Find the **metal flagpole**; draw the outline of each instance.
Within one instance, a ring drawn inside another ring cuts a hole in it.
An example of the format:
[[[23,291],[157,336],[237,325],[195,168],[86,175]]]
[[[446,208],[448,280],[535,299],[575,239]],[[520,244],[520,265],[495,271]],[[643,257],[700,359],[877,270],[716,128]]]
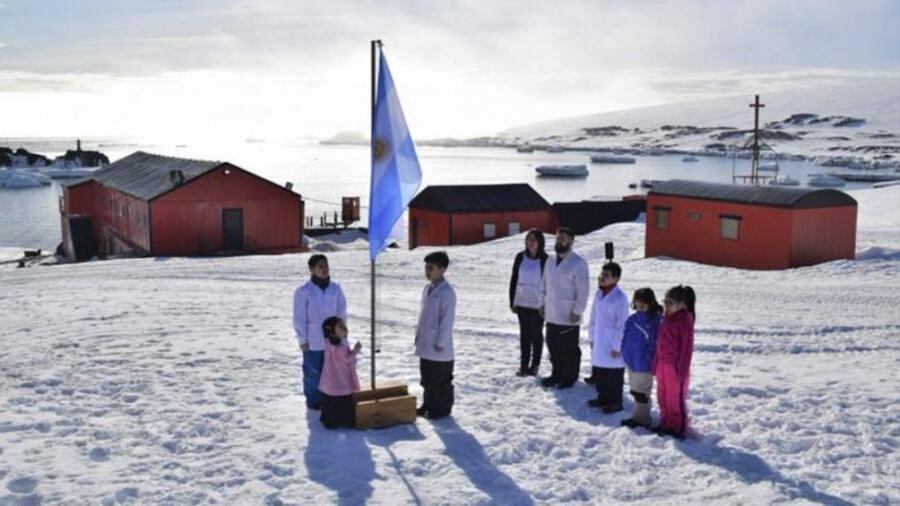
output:
[[[371,368],[371,388],[374,393],[376,386],[376,359],[375,355],[376,347],[376,259],[373,257],[370,261],[371,308],[371,321],[370,325],[371,337],[371,348],[370,352]],[[375,141],[374,137],[375,121],[376,81],[376,53],[381,44],[381,40],[371,40],[371,119],[370,140],[371,162],[374,163],[375,150]]]

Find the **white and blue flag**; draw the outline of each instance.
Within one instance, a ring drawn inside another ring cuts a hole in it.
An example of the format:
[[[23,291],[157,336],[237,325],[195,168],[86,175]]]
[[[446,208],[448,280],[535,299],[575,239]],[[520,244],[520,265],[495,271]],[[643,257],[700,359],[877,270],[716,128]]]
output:
[[[372,137],[373,143],[369,214],[369,231],[370,259],[374,260],[377,255],[385,249],[394,235],[392,231],[399,224],[407,205],[417,192],[422,180],[422,174],[412,138],[407,127],[393,80],[383,53],[381,53]]]

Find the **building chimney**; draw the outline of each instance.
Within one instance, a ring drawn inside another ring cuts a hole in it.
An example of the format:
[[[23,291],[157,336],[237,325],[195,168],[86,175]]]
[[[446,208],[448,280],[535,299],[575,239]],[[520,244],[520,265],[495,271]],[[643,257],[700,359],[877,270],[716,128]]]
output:
[[[77,139],[77,152],[79,152],[80,153],[82,149],[81,148],[81,143],[80,139]]]
[[[180,170],[174,169],[176,170],[170,170],[170,180],[175,186],[183,184],[185,180],[183,172]]]

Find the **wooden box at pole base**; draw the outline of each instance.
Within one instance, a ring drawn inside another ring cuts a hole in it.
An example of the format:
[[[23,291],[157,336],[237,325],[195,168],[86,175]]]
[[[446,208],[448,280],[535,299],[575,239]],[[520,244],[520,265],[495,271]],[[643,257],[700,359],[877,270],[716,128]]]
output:
[[[360,429],[380,428],[395,425],[416,422],[416,398],[408,393],[408,388],[406,384],[397,380],[377,381],[375,390],[368,386],[353,394],[355,417],[355,428]]]

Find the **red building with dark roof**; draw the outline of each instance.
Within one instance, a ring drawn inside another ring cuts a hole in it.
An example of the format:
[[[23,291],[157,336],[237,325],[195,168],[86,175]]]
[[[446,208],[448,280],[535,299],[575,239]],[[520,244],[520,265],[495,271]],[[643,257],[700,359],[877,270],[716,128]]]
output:
[[[304,203],[300,195],[227,162],[193,160],[136,152],[95,172],[88,178],[65,186],[61,204],[63,245],[68,257],[81,260],[97,254],[102,257],[117,254],[148,255],[203,255],[224,252],[270,253],[302,250]]]
[[[656,182],[648,195],[645,249],[646,257],[666,256],[709,264],[750,269],[782,269],[811,265],[839,259],[851,259],[855,257],[857,206],[855,199],[840,191],[828,189],[730,185],[679,180]]]
[[[547,232],[555,232],[555,218],[552,206],[528,184],[500,184],[496,185],[465,185],[429,186],[417,195],[409,204],[409,245],[411,249],[422,245],[467,245],[516,234],[534,228]]]

